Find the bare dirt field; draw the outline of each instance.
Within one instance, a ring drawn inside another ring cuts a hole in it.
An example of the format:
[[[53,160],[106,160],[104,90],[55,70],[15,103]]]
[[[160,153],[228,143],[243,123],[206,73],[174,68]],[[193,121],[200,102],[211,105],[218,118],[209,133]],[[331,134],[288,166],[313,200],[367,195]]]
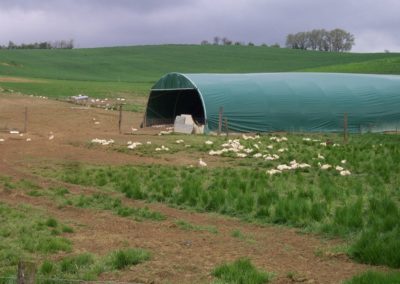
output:
[[[151,209],[159,211],[168,218],[164,221],[137,221],[117,216],[105,211],[78,208],[67,206],[61,209],[45,197],[33,197],[20,192],[6,192],[0,188],[0,201],[12,205],[26,203],[45,210],[63,222],[75,225],[75,233],[69,237],[73,242],[73,253],[88,252],[102,255],[113,249],[125,246],[146,248],[152,252],[153,256],[151,260],[115,274],[107,273],[101,275],[101,280],[112,280],[148,283],[208,283],[212,281],[211,271],[219,264],[226,261],[232,261],[240,257],[249,257],[257,267],[276,273],[272,283],[338,283],[372,267],[353,262],[344,255],[331,253],[321,254],[315,253],[319,251],[326,252],[341,243],[337,240],[327,240],[311,234],[302,234],[291,228],[275,226],[261,226],[214,214],[196,213],[172,208],[156,203],[145,204]],[[125,144],[129,140],[142,141],[162,141],[163,137],[157,135],[160,129],[139,130],[143,114],[131,113],[124,113],[122,130],[124,134],[118,134],[118,112],[100,109],[80,107],[72,104],[24,96],[0,94],[0,138],[5,139],[0,144],[0,174],[10,176],[14,179],[27,178],[45,187],[62,182],[44,178],[33,173],[35,169],[64,163],[68,161],[102,165],[134,165],[150,163],[184,165],[195,164],[197,160],[190,154],[166,155],[161,158],[147,157],[108,150],[107,147],[87,147],[86,144],[93,138],[114,139],[116,143]],[[177,227],[174,221],[178,219],[185,220],[196,225],[213,225],[219,230],[218,235],[205,231],[185,231]],[[22,129],[24,118],[24,107],[28,107],[28,130],[26,134],[10,134],[9,130],[15,128]],[[97,189],[63,184],[73,193],[87,193]],[[231,237],[231,232],[238,229],[252,238],[245,240]],[[142,207],[144,202],[123,198],[124,203]],[[139,129],[131,135],[131,127]],[[294,273],[297,277],[288,277]]]

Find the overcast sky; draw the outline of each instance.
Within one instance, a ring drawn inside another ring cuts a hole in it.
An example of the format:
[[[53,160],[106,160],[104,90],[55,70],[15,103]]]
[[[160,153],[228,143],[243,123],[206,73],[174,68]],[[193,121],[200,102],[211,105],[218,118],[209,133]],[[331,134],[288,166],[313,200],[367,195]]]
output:
[[[199,43],[204,39],[211,41],[215,35],[225,36],[232,40],[237,41],[272,44],[277,42],[283,45],[287,34],[319,28],[331,29],[342,28],[355,35],[356,41],[353,51],[366,52],[381,52],[387,50],[400,52],[400,0],[185,0],[0,0],[0,44],[5,45],[11,40],[19,44],[40,41],[51,41],[65,39],[74,39],[76,47],[86,47],[178,43]]]

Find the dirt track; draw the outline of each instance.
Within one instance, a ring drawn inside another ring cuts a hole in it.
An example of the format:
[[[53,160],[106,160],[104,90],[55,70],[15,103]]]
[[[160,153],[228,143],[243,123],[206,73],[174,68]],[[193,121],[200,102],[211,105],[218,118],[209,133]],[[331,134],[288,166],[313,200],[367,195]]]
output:
[[[113,215],[109,212],[67,207],[61,209],[44,197],[37,198],[28,196],[22,193],[6,193],[0,189],[0,200],[9,204],[28,203],[47,210],[51,214],[63,221],[75,225],[80,223],[72,237],[75,253],[87,251],[99,254],[124,246],[141,247],[151,250],[153,254],[152,260],[117,274],[104,274],[101,278],[123,281],[135,281],[149,283],[171,282],[176,283],[209,283],[212,279],[210,275],[213,268],[221,262],[234,260],[240,257],[250,257],[255,265],[276,274],[273,283],[294,283],[287,276],[289,272],[297,272],[299,282],[310,283],[337,283],[371,267],[352,262],[342,255],[316,256],[316,250],[326,251],[341,242],[334,240],[323,240],[315,236],[300,234],[294,229],[275,226],[261,226],[245,223],[235,219],[215,215],[195,213],[169,208],[161,204],[146,204],[152,209],[164,213],[167,217],[167,221],[157,222],[138,222]],[[28,133],[21,136],[0,131],[0,135],[5,141],[0,143],[0,173],[16,178],[29,178],[44,186],[54,183],[32,174],[37,168],[69,161],[76,161],[93,164],[125,164],[160,163],[189,164],[193,162],[191,156],[173,155],[160,159],[148,158],[111,151],[101,147],[91,148],[85,147],[86,143],[94,138],[113,139],[123,144],[133,139],[131,135],[118,134],[118,120],[117,113],[98,109],[83,109],[71,104],[16,95],[0,95],[0,126],[21,127],[23,119],[22,111],[26,105],[29,111]],[[220,233],[184,231],[176,227],[174,220],[181,219],[197,225],[215,225]],[[129,132],[132,127],[139,128],[142,114],[124,113],[123,132]],[[160,141],[159,130],[139,130],[135,135],[135,141]],[[231,232],[236,229],[251,237],[249,241],[232,238]],[[79,193],[97,189],[87,189],[77,186],[68,186],[72,192]],[[144,206],[143,202],[123,199],[125,203],[130,203],[137,206]],[[54,139],[49,140],[50,134],[54,134]]]

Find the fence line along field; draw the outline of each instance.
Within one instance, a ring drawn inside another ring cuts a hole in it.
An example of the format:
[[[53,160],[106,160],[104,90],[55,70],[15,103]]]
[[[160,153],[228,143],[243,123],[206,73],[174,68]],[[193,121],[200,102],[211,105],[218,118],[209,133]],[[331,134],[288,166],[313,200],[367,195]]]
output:
[[[33,51],[0,50],[0,75],[0,234],[0,283],[14,283],[20,261],[34,264],[37,282],[96,281],[146,283],[276,283],[398,283],[400,278],[400,234],[399,187],[400,157],[399,138],[398,134],[351,134],[346,144],[342,134],[291,133],[208,135],[180,135],[171,133],[167,126],[141,129],[147,90],[158,77],[172,69],[194,72],[234,72],[306,70],[369,72],[379,65],[376,72],[396,74],[397,54],[343,54],[310,52],[259,47],[161,46],[124,48]],[[80,106],[53,99],[80,94],[89,95],[91,99],[126,103],[122,118],[122,132],[118,129],[119,112],[107,107]],[[201,48],[204,58],[215,58],[215,64],[209,64],[196,55]],[[24,126],[24,109],[28,109],[26,134],[22,130]],[[231,57],[238,57],[239,63],[231,63]],[[247,54],[242,63],[239,54]]]

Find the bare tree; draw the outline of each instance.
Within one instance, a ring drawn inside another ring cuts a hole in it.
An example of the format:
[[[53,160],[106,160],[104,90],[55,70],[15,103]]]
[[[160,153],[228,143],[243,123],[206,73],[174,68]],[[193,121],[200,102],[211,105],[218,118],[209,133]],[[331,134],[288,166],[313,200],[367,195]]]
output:
[[[68,49],[72,49],[74,46],[74,41],[75,40],[71,39],[67,41],[66,44],[66,48]]]
[[[49,49],[56,48],[71,49],[74,47],[74,43],[73,39],[69,39],[71,40],[66,40],[56,41],[52,43],[46,41],[42,42],[26,43],[22,43],[19,45],[16,44],[11,41],[9,42],[8,46],[3,48],[14,49]]]
[[[307,44],[307,48],[309,48],[312,50],[317,50],[319,44],[321,40],[320,37],[321,37],[321,33],[320,30],[315,29],[309,32],[306,32],[308,39]]]
[[[286,42],[286,46],[291,48],[298,49],[306,49],[307,47],[308,42],[307,35],[305,32],[298,32],[300,33],[293,34],[289,34],[287,37]]]
[[[295,44],[295,35],[293,34],[288,34],[286,38],[286,47],[295,49],[298,47]]]
[[[308,34],[305,32],[301,32],[296,34],[296,42],[299,48],[302,49],[307,49],[308,43]]]
[[[321,45],[320,50],[325,51],[332,51],[332,44],[331,35],[329,31],[323,30],[322,34],[321,35]]]
[[[332,51],[340,52],[347,51],[351,50],[351,49],[354,44],[354,36],[351,34],[341,29],[335,29],[330,32],[331,43],[332,47]]]
[[[225,45],[232,45],[232,41],[227,38],[228,37],[223,37],[222,40],[222,44]]]
[[[13,43],[15,42],[9,41],[8,46],[7,48],[10,49],[14,49],[18,46],[15,44]]]
[[[288,34],[286,40],[286,46],[290,48],[299,49],[307,49],[325,51],[331,51],[342,52],[351,50],[355,40],[353,35],[341,29],[335,29],[331,31],[327,31],[323,29],[315,29],[308,32],[299,32],[295,34]]]
[[[213,40],[213,44],[215,45],[219,45],[220,44],[220,40],[221,40],[219,36],[215,36]]]

